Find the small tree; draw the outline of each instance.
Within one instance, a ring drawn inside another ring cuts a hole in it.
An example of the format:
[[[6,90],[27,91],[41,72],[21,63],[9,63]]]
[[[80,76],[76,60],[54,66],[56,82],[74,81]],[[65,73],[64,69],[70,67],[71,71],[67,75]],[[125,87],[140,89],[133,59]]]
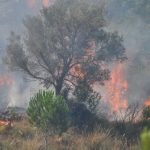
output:
[[[68,114],[69,110],[67,105],[63,99],[62,97],[53,95],[55,94],[53,93],[55,92],[49,91],[40,90],[35,96],[31,98],[27,111],[28,116],[30,123],[31,123],[39,128],[43,131],[45,139],[45,144],[47,148],[47,138],[50,134],[57,133],[61,134],[63,132],[67,129],[68,125]]]

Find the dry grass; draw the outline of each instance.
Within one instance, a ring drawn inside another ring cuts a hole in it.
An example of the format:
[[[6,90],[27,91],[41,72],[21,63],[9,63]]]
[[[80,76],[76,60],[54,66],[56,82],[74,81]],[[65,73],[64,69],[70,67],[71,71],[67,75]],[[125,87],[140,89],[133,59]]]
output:
[[[95,132],[91,134],[80,134],[76,133],[73,129],[70,128],[66,133],[64,133],[61,137],[56,135],[48,138],[49,150],[138,150],[138,146],[130,145],[132,146],[127,146],[127,142],[125,140],[121,140],[117,138],[112,138],[107,131],[99,132]],[[44,150],[44,142],[43,138],[42,133],[35,128],[30,125],[25,119],[24,121],[20,122],[14,123],[13,128],[8,130],[0,134],[0,150],[28,150]]]
[[[81,135],[68,131],[70,132],[68,132],[64,134],[63,135],[57,143],[56,142],[55,138],[54,140],[53,138],[53,143],[55,143],[55,149],[58,150],[138,150],[137,147],[136,145],[136,147],[132,145],[133,146],[127,146],[127,142],[126,141],[118,140],[120,139],[110,137],[109,134],[107,134],[103,132],[95,132],[91,134],[79,134]],[[52,140],[50,140],[51,141],[52,143]]]

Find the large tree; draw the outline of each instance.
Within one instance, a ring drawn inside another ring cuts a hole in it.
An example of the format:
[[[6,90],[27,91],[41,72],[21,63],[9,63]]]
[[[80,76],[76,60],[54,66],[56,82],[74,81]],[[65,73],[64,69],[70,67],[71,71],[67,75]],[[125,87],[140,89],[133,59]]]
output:
[[[106,24],[103,14],[103,8],[96,4],[96,5],[79,0],[74,1],[72,0],[58,0],[48,8],[43,8],[40,13],[36,16],[32,17],[28,17],[24,20],[25,30],[25,34],[21,36],[11,33],[8,44],[7,49],[7,55],[5,59],[6,62],[11,69],[21,71],[33,79],[39,80],[42,84],[48,88],[52,86],[55,90],[57,95],[60,95],[64,87],[75,87],[79,80],[85,80],[89,86],[93,85],[96,82],[102,83],[109,78],[109,70],[104,66],[104,62],[117,61],[121,61],[126,59],[125,53],[125,49],[122,43],[123,43],[122,37],[119,36],[117,32],[111,33],[105,30]]]

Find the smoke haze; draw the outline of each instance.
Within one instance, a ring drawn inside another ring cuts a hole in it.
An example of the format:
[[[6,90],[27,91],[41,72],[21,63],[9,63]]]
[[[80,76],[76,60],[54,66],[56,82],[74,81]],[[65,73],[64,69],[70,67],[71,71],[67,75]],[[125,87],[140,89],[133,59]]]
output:
[[[143,3],[146,1],[142,0],[141,1],[141,5],[137,6],[142,9],[140,9],[136,10],[136,3],[131,2],[127,1],[127,2],[119,0],[112,0],[109,4],[107,8],[108,10],[108,16],[109,28],[112,30],[116,30],[122,35],[124,39],[124,43],[127,51],[128,60],[126,66],[126,77],[129,84],[128,95],[128,99],[129,103],[138,101],[142,102],[148,98],[150,94],[150,66],[149,68],[150,62],[150,42],[149,44],[150,38],[150,15],[146,12],[142,6],[142,4],[145,4],[145,6],[150,5],[150,1],[148,0],[147,0],[147,4]],[[140,11],[142,12],[140,15]]]
[[[147,99],[150,95],[150,41],[150,15],[145,13],[143,16],[140,15],[133,9],[134,5],[132,2],[124,3],[124,1],[118,0],[111,0],[109,1],[105,0],[106,12],[106,17],[108,25],[107,29],[111,31],[118,31],[120,35],[122,35],[124,39],[124,44],[127,50],[128,59],[125,65],[126,70],[125,71],[125,75],[127,80],[129,84],[128,95],[128,99],[129,103],[138,101],[142,102]],[[42,6],[42,4],[47,7],[51,2],[47,0],[0,0],[0,57],[2,58],[5,54],[5,48],[10,31],[14,31],[20,34],[23,30],[22,19],[27,15],[33,15],[37,14],[39,10]],[[1,60],[0,62],[0,75],[8,75],[10,79],[14,81],[13,85],[0,86],[0,98],[1,108],[8,104],[15,106],[15,105],[24,106],[26,105],[31,93],[38,89],[34,85],[28,82],[24,82],[21,74],[15,73],[11,73],[7,70]],[[99,4],[100,0],[96,0],[94,2]],[[149,4],[150,6],[150,1],[147,0]]]

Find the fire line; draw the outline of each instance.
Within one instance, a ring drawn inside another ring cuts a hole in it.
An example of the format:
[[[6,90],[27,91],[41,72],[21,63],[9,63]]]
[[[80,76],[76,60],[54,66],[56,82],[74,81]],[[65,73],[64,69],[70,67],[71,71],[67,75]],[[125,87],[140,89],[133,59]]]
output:
[[[111,73],[111,79],[106,85],[106,97],[105,95],[106,102],[108,102],[110,106],[111,111],[113,112],[117,112],[121,109],[126,109],[128,106],[128,101],[126,97],[127,92],[128,88],[128,84],[126,80],[125,80],[123,76],[124,70],[124,68],[123,64],[120,64],[116,65],[113,69]]]

